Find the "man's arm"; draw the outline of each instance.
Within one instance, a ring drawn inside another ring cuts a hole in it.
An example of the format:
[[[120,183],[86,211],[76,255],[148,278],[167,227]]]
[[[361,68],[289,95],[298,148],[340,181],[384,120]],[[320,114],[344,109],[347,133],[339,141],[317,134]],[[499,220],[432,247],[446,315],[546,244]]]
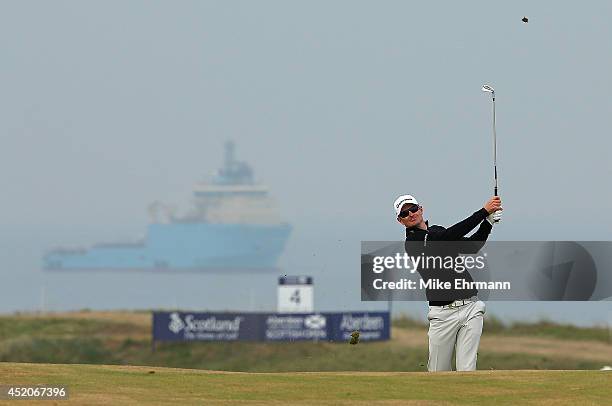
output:
[[[490,214],[500,210],[502,210],[501,204],[501,200],[499,196],[494,196],[486,202],[483,208],[475,212],[469,217],[458,223],[438,233],[436,240],[453,241],[460,241],[464,240],[465,235],[473,229],[480,223],[489,223],[484,221]],[[491,232],[490,227],[487,231],[487,225],[481,225],[482,231],[480,228],[475,234],[475,236],[471,236],[471,241],[482,240],[486,240],[486,236]]]
[[[495,216],[493,213],[499,213],[502,209],[501,204],[501,200],[498,196],[494,196],[484,205],[483,210],[489,215],[481,223],[477,231],[469,237],[462,237],[461,241],[466,241],[462,244],[461,251],[467,254],[477,253],[484,245],[492,229],[493,221],[490,217]]]
[[[487,220],[481,222],[480,226],[477,231],[472,234],[472,235],[468,237],[464,237],[465,242],[466,241],[486,241],[487,238],[492,230],[492,224]]]
[[[460,241],[466,241],[466,243],[461,244],[461,252],[466,254],[477,253],[484,245],[492,229],[492,225],[486,220],[481,222],[480,226],[477,231],[468,237],[463,237]]]
[[[489,213],[485,208],[482,208],[472,214],[472,215],[456,224],[440,232],[439,235],[436,239],[448,241],[459,241],[463,240],[464,236],[476,227],[480,223],[484,222],[488,224],[485,220]],[[476,235],[480,232],[480,228],[475,234]]]

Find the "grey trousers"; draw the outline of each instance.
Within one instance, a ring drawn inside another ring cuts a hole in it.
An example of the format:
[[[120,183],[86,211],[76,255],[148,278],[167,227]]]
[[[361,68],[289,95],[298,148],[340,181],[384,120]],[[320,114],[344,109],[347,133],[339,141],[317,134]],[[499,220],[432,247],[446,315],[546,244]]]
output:
[[[483,326],[483,317],[486,307],[483,301],[477,300],[456,308],[447,308],[440,306],[429,306],[428,318],[429,322],[429,352],[428,371],[451,371],[453,349],[456,353],[456,371],[476,371],[477,353]]]

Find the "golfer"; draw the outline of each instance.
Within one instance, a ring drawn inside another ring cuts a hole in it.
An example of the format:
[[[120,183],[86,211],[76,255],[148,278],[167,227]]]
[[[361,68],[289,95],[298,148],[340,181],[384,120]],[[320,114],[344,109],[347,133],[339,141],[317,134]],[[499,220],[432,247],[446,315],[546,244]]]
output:
[[[444,291],[443,299],[428,289],[426,293],[429,303],[428,319],[429,323],[429,348],[428,371],[451,371],[452,353],[456,351],[456,371],[471,371],[476,370],[477,353],[483,326],[483,316],[485,312],[485,304],[477,298],[477,289],[451,290]],[[501,199],[497,196],[492,197],[483,207],[464,220],[448,228],[429,224],[423,218],[423,208],[412,195],[402,195],[395,200],[394,207],[398,222],[406,227],[406,245],[421,242],[427,248],[427,241],[462,241],[457,244],[469,244],[475,254],[483,246],[495,223],[501,220]],[[451,274],[458,275],[454,270],[438,270],[438,277]],[[471,281],[472,279],[468,272],[463,272],[460,277]],[[470,236],[465,236],[478,226],[477,231]],[[467,240],[472,243],[460,243]],[[424,280],[425,275],[419,271]],[[426,278],[432,277],[430,272]]]

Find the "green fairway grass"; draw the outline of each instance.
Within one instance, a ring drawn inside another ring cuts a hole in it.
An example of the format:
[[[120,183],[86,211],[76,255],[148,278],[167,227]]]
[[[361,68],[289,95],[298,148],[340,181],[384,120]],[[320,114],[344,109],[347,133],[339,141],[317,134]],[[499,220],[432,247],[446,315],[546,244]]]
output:
[[[534,404],[609,404],[612,397],[612,373],[601,371],[495,371],[435,373],[318,372],[306,373],[235,373],[149,367],[127,367],[123,366],[0,363],[0,381],[6,385],[66,385],[69,389],[70,401],[57,401],[57,404],[100,404],[123,405],[132,404],[233,405],[364,405],[447,404],[519,404],[523,405]]]

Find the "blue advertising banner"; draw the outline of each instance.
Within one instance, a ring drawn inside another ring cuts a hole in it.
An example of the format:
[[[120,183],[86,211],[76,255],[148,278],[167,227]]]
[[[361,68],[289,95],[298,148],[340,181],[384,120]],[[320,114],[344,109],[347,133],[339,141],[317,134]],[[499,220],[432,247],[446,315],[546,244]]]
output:
[[[350,334],[356,330],[360,332],[360,341],[381,341],[390,339],[390,317],[389,312],[364,312],[360,313],[332,313],[330,322],[333,327],[333,332],[332,341],[347,341],[351,338]]]
[[[182,312],[153,312],[153,341],[228,341],[247,340],[258,341],[260,334],[259,330],[260,324],[259,315],[251,313],[204,313]]]
[[[153,312],[153,341],[318,341],[348,341],[352,332],[358,329],[361,341],[373,341],[388,340],[390,336],[390,318],[388,312],[309,313],[305,314],[291,313],[213,313],[183,312]]]

